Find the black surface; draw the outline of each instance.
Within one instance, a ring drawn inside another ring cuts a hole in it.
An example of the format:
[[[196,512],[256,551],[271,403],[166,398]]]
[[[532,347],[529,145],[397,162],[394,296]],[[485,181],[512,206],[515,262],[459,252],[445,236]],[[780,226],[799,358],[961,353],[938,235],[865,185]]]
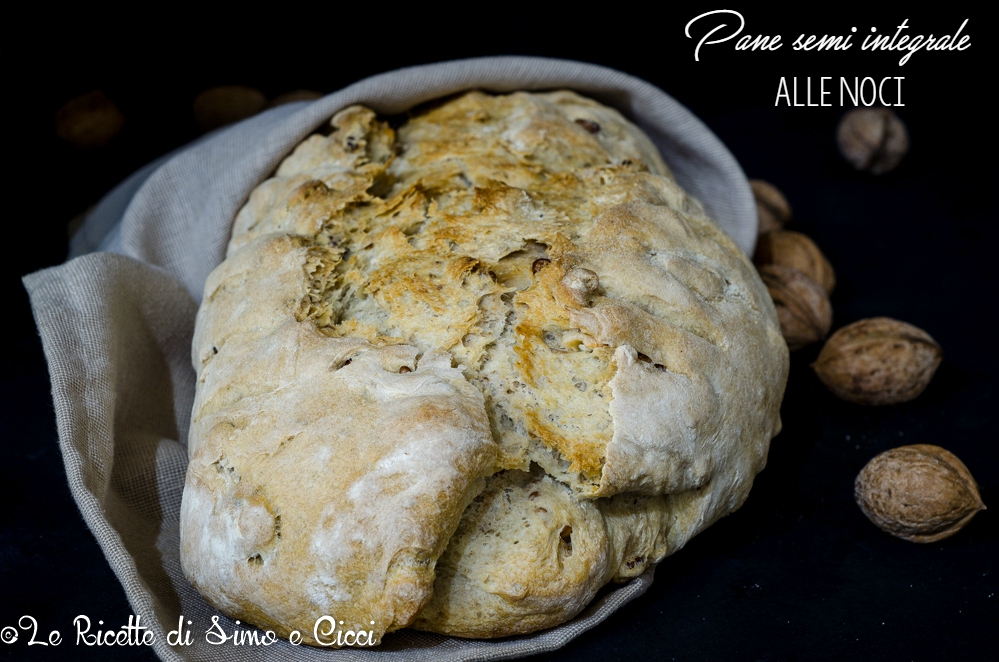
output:
[[[696,6],[638,20],[569,4],[553,9],[465,6],[458,14],[424,8],[399,19],[337,8],[302,10],[290,20],[218,21],[195,15],[112,27],[107,16],[40,16],[16,28],[27,47],[8,76],[6,224],[12,237],[3,261],[7,350],[0,385],[0,491],[0,627],[15,626],[24,613],[37,619],[43,637],[55,627],[69,640],[57,648],[27,645],[25,631],[14,645],[0,644],[0,659],[152,660],[150,649],[88,649],[72,642],[72,618],[81,613],[117,629],[133,611],[69,494],[57,444],[46,367],[19,276],[64,260],[67,223],[138,166],[198,136],[189,108],[193,96],[209,85],[239,83],[260,87],[269,97],[300,87],[330,92],[364,76],[410,64],[489,54],[546,55],[601,63],[646,78],[691,107],[728,145],[749,175],[779,185],[795,208],[793,228],[813,237],[837,269],[834,328],[865,317],[887,315],[911,322],[931,333],[945,349],[944,362],[926,392],[912,403],[869,409],[836,400],[809,369],[818,347],[795,353],[782,414],[784,426],[746,504],[661,564],[650,592],[546,659],[607,660],[832,659],[919,660],[992,658],[999,610],[997,503],[997,357],[993,327],[996,253],[996,135],[988,90],[993,78],[985,20],[955,5],[875,15],[869,8],[840,6],[822,15],[770,15],[762,9],[742,8],[749,34],[782,34],[785,46],[774,53],[734,52],[732,42],[703,48],[701,62],[693,62],[693,41],[682,35],[686,21],[717,6]],[[936,443],[959,455],[977,479],[988,509],[959,534],[938,544],[918,545],[888,537],[865,519],[851,498],[854,476],[871,457],[888,448],[911,443]],[[779,76],[905,76],[901,116],[910,130],[912,149],[896,171],[878,178],[855,172],[837,155],[833,133],[844,108],[774,108]],[[901,68],[896,53],[795,53],[790,45],[799,33],[889,32],[905,17],[913,34],[953,32],[966,17],[973,47],[965,52],[918,52]],[[53,113],[69,98],[99,87],[127,116],[126,130],[107,147],[83,153],[59,142],[53,131]],[[465,18],[463,33],[446,29],[447,15]]]

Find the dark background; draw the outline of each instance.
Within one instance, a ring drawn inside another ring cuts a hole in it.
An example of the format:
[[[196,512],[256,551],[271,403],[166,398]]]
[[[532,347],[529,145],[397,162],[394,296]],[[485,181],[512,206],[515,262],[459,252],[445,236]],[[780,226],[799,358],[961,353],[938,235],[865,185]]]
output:
[[[702,48],[700,63],[683,31],[688,19],[722,5],[663,6],[661,14],[635,15],[636,9],[465,5],[459,10],[430,6],[396,15],[389,9],[285,8],[292,18],[181,17],[131,20],[128,27],[113,26],[109,17],[56,15],[7,27],[24,46],[7,54],[6,220],[11,238],[2,266],[7,350],[0,379],[0,588],[0,626],[15,625],[23,613],[37,618],[42,633],[59,628],[67,641],[57,648],[27,647],[25,631],[14,645],[0,644],[0,659],[153,659],[151,649],[92,649],[74,646],[72,619],[81,613],[115,628],[127,622],[131,607],[69,494],[56,437],[46,366],[20,276],[65,260],[68,224],[138,166],[199,136],[190,108],[195,94],[211,86],[236,83],[259,87],[269,98],[301,87],[328,93],[371,74],[413,64],[480,55],[521,54],[577,59],[610,66],[646,79],[685,103],[729,146],[749,177],[769,180],[784,191],[795,210],[790,228],[809,234],[824,251],[837,271],[834,329],[867,316],[892,316],[924,328],[944,347],[944,361],[924,395],[903,405],[869,409],[836,400],[808,368],[819,347],[795,352],[782,413],[785,430],[773,440],[769,461],[744,508],[718,523],[660,565],[651,591],[546,659],[627,660],[638,655],[680,660],[927,660],[993,657],[999,614],[997,498],[997,357],[993,335],[996,206],[995,127],[987,91],[994,79],[983,19],[954,3],[933,10],[875,13],[870,7],[838,5],[820,16],[777,14],[748,6],[737,7],[748,20],[744,34],[782,34],[784,46],[776,52],[734,52],[734,41]],[[868,522],[852,500],[853,478],[871,457],[896,445],[940,444],[966,462],[990,507],[953,538],[927,546],[891,538]],[[909,128],[912,149],[895,172],[879,177],[854,172],[838,155],[833,135],[844,108],[774,108],[779,77],[834,76],[905,76],[900,116]],[[967,18],[973,47],[964,52],[918,52],[902,67],[897,53],[804,53],[790,49],[797,34],[892,32],[907,17],[910,35],[952,32]],[[80,151],[55,138],[53,114],[68,99],[97,88],[105,92],[127,116],[124,131],[104,148]]]

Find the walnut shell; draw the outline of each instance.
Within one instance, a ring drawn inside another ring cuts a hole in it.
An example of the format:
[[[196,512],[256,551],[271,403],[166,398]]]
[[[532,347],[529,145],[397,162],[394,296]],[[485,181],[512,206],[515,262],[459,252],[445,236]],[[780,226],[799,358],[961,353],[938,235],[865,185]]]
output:
[[[304,101],[313,101],[325,96],[320,92],[311,90],[300,89],[282,94],[272,99],[268,105],[268,108],[271,108],[289,103]]]
[[[885,108],[855,108],[844,115],[837,129],[837,141],[841,154],[855,169],[869,172],[875,175],[887,173],[897,166],[908,151],[909,141],[907,130],[903,122],[892,110]]]
[[[125,122],[125,118],[121,110],[103,93],[96,90],[70,100],[58,110],[55,117],[56,133],[62,139],[79,148],[90,148],[103,146],[121,132]]]
[[[942,360],[942,349],[929,334],[915,326],[888,317],[880,317],[861,320],[838,330],[825,344],[813,366],[820,379],[839,398],[865,405],[880,405],[904,402],[917,397],[926,387]]]
[[[881,529],[897,537],[914,542],[929,543],[949,537],[965,526],[977,512],[985,509],[975,481],[965,465],[953,454],[938,446],[921,444],[895,448],[880,454],[871,460],[859,473],[855,482],[855,499],[866,516]]]
[[[763,180],[749,180],[756,201],[759,223],[759,232],[763,233],[782,228],[790,219],[792,215],[792,210],[784,195],[773,185]]]
[[[196,121],[203,131],[208,131],[247,118],[263,110],[267,104],[266,98],[262,92],[253,88],[237,85],[230,85],[211,88],[200,93],[194,100],[192,108]]]
[[[753,261],[759,266],[770,264],[797,269],[808,276],[825,290],[827,294],[831,294],[835,286],[835,273],[828,260],[815,243],[807,236],[798,232],[782,230],[776,230],[760,235]]]
[[[790,350],[794,351],[814,342],[822,340],[829,332],[832,322],[832,308],[824,289],[799,270],[788,267],[770,264],[761,266],[759,270],[761,277],[769,292],[776,308],[782,334]]]

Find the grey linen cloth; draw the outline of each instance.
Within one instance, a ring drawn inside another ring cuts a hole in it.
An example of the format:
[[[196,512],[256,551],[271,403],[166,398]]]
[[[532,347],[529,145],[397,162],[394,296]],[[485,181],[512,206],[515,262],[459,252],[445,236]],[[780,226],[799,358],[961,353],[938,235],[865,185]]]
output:
[[[279,107],[210,135],[138,171],[98,204],[73,242],[69,262],[24,277],[49,366],[59,438],[71,492],[137,613],[154,637],[153,649],[164,660],[493,660],[514,658],[554,650],[599,622],[652,585],[652,570],[624,585],[605,591],[575,620],[544,632],[492,641],[476,641],[404,630],[387,635],[375,649],[317,649],[280,640],[272,645],[214,645],[205,638],[215,616],[226,634],[252,631],[218,612],[185,580],[179,562],[179,513],[187,463],[186,442],[195,389],[191,346],[195,317],[207,276],[223,259],[233,217],[255,187],[270,175],[293,147],[348,104],[364,104],[385,115],[399,113],[426,101],[472,88],[495,92],[570,88],[614,107],[636,122],[656,143],[680,184],[700,201],[747,253],[753,248],[758,223],[749,184],[735,159],[706,126],[668,95],[644,81],[604,67],[570,61],[525,57],[492,57],[413,67],[367,78],[316,101]],[[190,645],[169,645],[167,633],[178,628],[182,614]]]

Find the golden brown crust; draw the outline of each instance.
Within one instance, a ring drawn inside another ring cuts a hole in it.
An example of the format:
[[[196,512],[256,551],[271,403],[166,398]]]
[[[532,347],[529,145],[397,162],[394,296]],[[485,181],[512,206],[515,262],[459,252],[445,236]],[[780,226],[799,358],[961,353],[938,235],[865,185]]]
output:
[[[228,260],[210,276],[196,334],[194,356],[199,378],[182,523],[184,572],[217,607],[285,634],[331,609],[354,625],[375,619],[378,635],[416,620],[420,628],[466,636],[501,636],[556,625],[575,615],[605,582],[635,576],[743,502],[780,424],[778,411],[787,371],[787,352],[767,293],[746,257],[673,180],[651,142],[614,110],[566,91],[498,96],[472,92],[414,115],[396,131],[359,106],[345,109],[332,118],[333,134],[308,138],[254,194],[236,219]],[[505,531],[520,522],[533,521],[530,537],[487,545],[488,520]],[[572,528],[573,557],[559,556],[566,526]],[[280,513],[281,536],[267,536]]]

